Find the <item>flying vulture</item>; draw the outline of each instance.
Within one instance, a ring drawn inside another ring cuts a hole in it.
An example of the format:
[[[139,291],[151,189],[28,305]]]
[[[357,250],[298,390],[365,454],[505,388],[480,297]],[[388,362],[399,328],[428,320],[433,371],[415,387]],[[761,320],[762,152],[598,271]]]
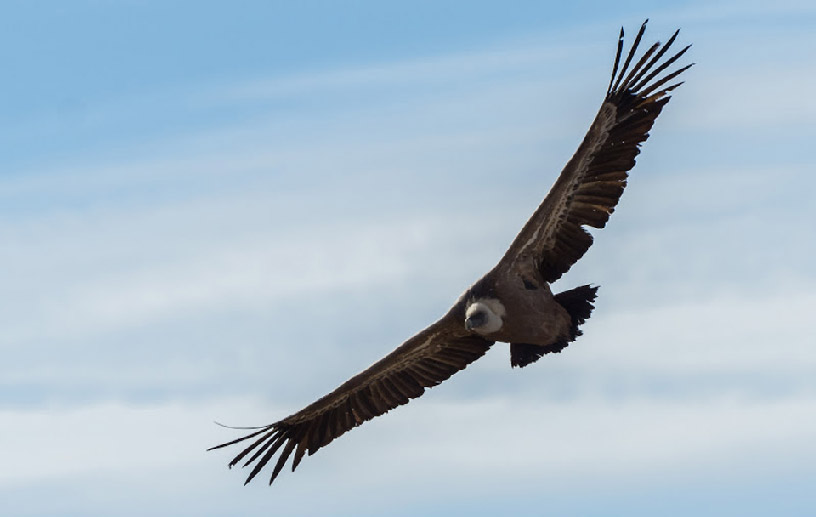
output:
[[[282,420],[256,429],[247,435],[212,448],[217,449],[247,440],[251,441],[228,465],[254,465],[244,484],[249,482],[277,455],[269,482],[274,482],[288,458],[294,454],[292,465],[293,472],[307,452],[309,456],[348,431],[423,394],[426,388],[436,386],[484,355],[496,341],[510,343],[510,359],[512,367],[526,367],[546,354],[559,352],[582,333],[579,328],[590,316],[598,288],[585,285],[553,295],[550,286],[583,256],[594,240],[584,227],[603,228],[626,186],[628,173],[657,116],[671,97],[667,94],[683,83],[667,84],[694,64],[666,72],[688,49],[690,45],[664,59],[679,32],[675,32],[665,44],[655,43],[630,67],[645,30],[645,21],[621,65],[624,32],[621,28],[610,82],[603,102],[584,139],[546,196],[496,266],[465,292],[445,315],[384,357],[325,396]]]

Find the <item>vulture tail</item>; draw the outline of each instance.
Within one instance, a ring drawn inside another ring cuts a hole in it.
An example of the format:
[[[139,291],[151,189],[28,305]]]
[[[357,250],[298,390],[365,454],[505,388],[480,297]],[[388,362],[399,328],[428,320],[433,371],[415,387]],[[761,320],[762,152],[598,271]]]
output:
[[[579,327],[589,318],[594,307],[593,303],[596,297],[598,288],[585,285],[555,295],[555,299],[569,314],[571,321],[568,338],[557,341],[549,345],[542,346],[533,344],[511,343],[511,367],[524,367],[536,361],[546,353],[558,353],[583,333]]]
[[[583,333],[578,327],[582,324],[589,318],[594,307],[593,303],[597,295],[598,286],[592,287],[588,285],[584,285],[555,295],[554,298],[567,311],[571,318],[570,337],[568,343],[573,341]]]

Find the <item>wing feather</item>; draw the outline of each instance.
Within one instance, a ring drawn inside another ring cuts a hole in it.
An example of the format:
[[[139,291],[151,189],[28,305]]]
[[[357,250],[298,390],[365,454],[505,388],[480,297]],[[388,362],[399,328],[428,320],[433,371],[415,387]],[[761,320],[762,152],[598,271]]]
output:
[[[311,455],[344,433],[423,394],[426,388],[436,386],[486,353],[493,342],[467,333],[457,325],[450,325],[449,315],[407,341],[390,354],[324,397],[290,416],[247,435],[211,448],[217,449],[258,437],[229,463],[231,467],[249,456],[243,467],[255,464],[245,482],[251,481],[280,452],[270,478],[270,485],[281,471],[287,459],[293,454],[292,471],[296,469],[306,454]]]
[[[604,228],[626,186],[629,171],[633,167],[641,145],[647,138],[654,122],[669,99],[669,93],[682,83],[660,88],[693,65],[686,66],[665,75],[660,76],[688,50],[687,46],[663,61],[664,57],[680,31],[675,32],[665,44],[655,43],[637,60],[633,68],[629,69],[645,31],[645,21],[637,34],[623,64],[619,69],[623,45],[623,28],[620,35],[610,85],[600,110],[578,149],[563,170],[549,193],[511,245],[499,267],[516,268],[525,276],[538,273],[545,282],[553,282],[562,276],[591,246],[593,239],[584,227]]]

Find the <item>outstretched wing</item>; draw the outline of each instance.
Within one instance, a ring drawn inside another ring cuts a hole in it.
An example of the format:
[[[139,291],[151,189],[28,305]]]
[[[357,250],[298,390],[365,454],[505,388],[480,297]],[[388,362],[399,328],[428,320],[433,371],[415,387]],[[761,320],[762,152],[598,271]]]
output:
[[[404,343],[391,353],[329,394],[290,416],[238,439],[213,447],[217,449],[254,438],[253,442],[239,453],[230,463],[230,468],[244,460],[244,467],[255,464],[244,484],[252,480],[276,454],[281,450],[269,481],[270,485],[279,474],[289,456],[294,452],[292,467],[293,472],[306,452],[310,455],[336,438],[362,423],[421,396],[427,388],[437,385],[485,354],[493,343],[477,336],[467,334],[462,325],[451,325],[453,309],[448,315]]]
[[[626,185],[628,172],[634,165],[640,144],[645,141],[655,120],[670,98],[667,94],[683,82],[663,87],[694,63],[670,73],[663,73],[689,49],[689,45],[667,59],[662,60],[678,35],[679,29],[663,46],[658,42],[651,46],[630,70],[629,68],[645,30],[644,21],[619,72],[624,33],[621,29],[612,75],[604,102],[583,141],[563,170],[549,193],[511,245],[499,266],[519,269],[519,273],[532,273],[536,268],[546,282],[554,282],[583,256],[594,240],[582,226],[604,228]]]

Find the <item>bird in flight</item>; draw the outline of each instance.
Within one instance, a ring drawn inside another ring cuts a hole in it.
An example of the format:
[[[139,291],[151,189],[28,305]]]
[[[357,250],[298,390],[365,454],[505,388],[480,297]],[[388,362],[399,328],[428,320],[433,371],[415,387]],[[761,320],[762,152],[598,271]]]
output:
[[[623,192],[641,144],[647,139],[652,125],[670,98],[668,94],[683,82],[668,84],[694,63],[670,72],[666,71],[690,48],[690,44],[667,58],[666,54],[680,31],[676,31],[665,44],[655,43],[631,66],[647,25],[644,21],[622,63],[624,31],[620,31],[612,74],[602,105],[579,147],[562,171],[550,191],[517,236],[496,266],[468,289],[442,318],[406,341],[395,350],[330,393],[288,417],[266,426],[251,428],[254,432],[210,449],[217,449],[252,440],[228,465],[253,466],[244,484],[249,482],[278,454],[268,483],[272,484],[293,452],[293,472],[307,453],[311,455],[348,431],[423,394],[426,388],[434,387],[485,354],[495,342],[509,343],[511,366],[522,367],[532,364],[545,354],[559,352],[583,333],[579,328],[590,316],[598,288],[587,285],[554,294],[550,286],[584,255],[594,240],[584,227],[603,228]]]

